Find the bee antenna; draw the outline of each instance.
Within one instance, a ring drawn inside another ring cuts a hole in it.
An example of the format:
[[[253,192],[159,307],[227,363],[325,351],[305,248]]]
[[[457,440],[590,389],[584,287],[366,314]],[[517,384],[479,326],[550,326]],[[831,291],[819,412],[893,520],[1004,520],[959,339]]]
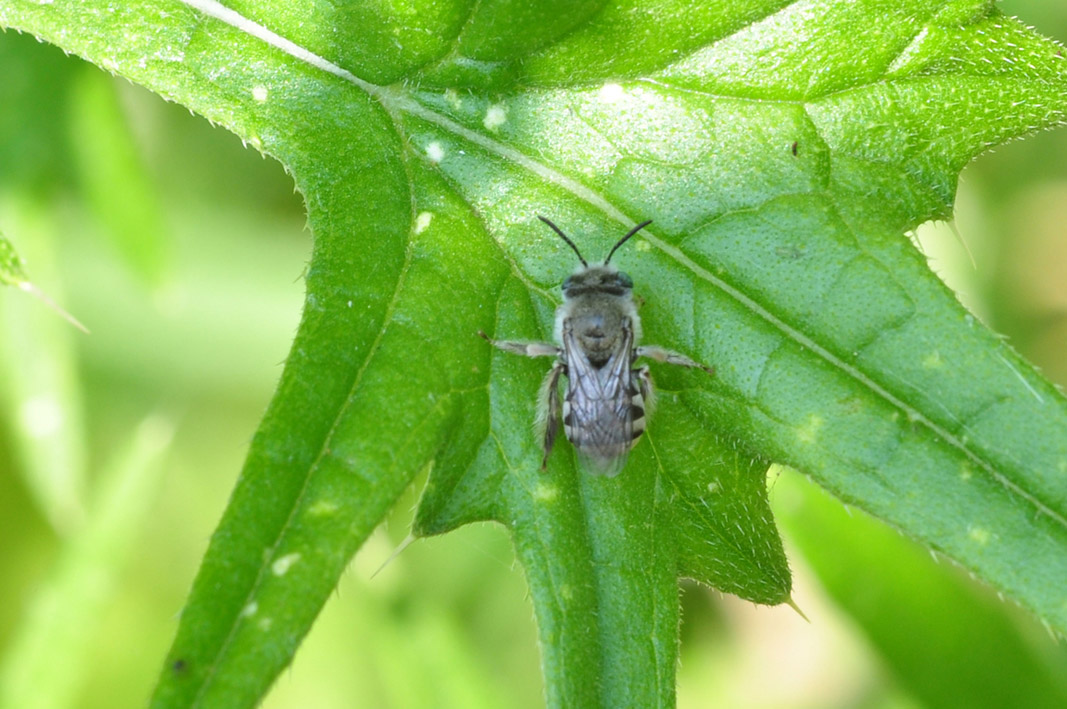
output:
[[[653,222],[650,220],[646,220],[632,228],[628,233],[619,240],[611,250],[604,262],[604,266],[608,264],[616,250],[639,231]]]
[[[552,221],[542,216],[538,215],[538,218],[556,232],[574,251],[577,255],[583,266],[588,267],[588,264],[572,240],[565,235],[560,228],[555,225]]]

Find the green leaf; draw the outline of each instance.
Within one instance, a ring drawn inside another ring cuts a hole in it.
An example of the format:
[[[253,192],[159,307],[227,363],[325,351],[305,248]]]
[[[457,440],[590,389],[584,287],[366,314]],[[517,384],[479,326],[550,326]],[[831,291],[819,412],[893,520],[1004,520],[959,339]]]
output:
[[[0,282],[4,285],[12,285],[19,286],[28,281],[25,271],[23,261],[9,240],[0,231]]]
[[[1048,636],[1044,629],[998,601],[987,589],[979,589],[950,564],[935,564],[927,552],[864,514],[852,513],[788,469],[774,482],[774,510],[789,540],[793,542],[835,602],[856,621],[901,684],[923,707],[1061,707],[1067,704],[1067,649]]]
[[[766,502],[762,473],[768,461],[785,462],[971,569],[1064,633],[1067,610],[1067,401],[1011,349],[967,314],[901,233],[949,213],[959,169],[987,146],[1063,121],[1067,86],[1062,50],[982,2],[860,1],[681,3],[448,2],[300,8],[246,1],[229,9],[209,0],[114,5],[97,0],[40,4],[17,0],[0,8],[0,25],[31,31],[220,122],[287,166],[305,197],[315,238],[304,317],[283,377],[201,569],[155,697],[156,706],[252,705],[289,660],[351,555],[419,470],[431,468],[415,531],[434,534],[472,520],[496,520],[509,527],[528,576],[540,628],[549,705],[671,705],[677,649],[677,576],[690,576],[764,604],[787,600],[790,580]],[[602,254],[637,219],[655,222],[616,257],[644,298],[645,338],[716,366],[716,377],[656,366],[661,406],[621,478],[578,476],[569,447],[561,443],[544,475],[530,421],[543,364],[489,351],[477,330],[503,338],[548,339],[560,281],[573,267],[573,255],[534,217],[548,214],[589,254]]]

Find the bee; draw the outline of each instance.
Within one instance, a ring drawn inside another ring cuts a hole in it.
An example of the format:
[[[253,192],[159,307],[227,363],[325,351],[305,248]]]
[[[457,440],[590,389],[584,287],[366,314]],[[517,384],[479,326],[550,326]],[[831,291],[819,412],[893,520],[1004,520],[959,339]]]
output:
[[[589,266],[572,240],[548,218],[537,217],[560,236],[575,252],[581,264],[562,284],[564,301],[555,314],[554,343],[493,340],[480,330],[478,334],[502,351],[532,357],[557,357],[539,391],[536,422],[543,438],[543,455],[541,467],[544,471],[562,420],[566,436],[574,446],[583,468],[593,474],[613,477],[622,470],[629,452],[645,430],[646,418],[653,405],[654,391],[648,365],[634,366],[639,357],[700,370],[714,375],[714,369],[663,347],[638,345],[642,335],[640,319],[632,296],[633,281],[628,274],[609,264],[614,253],[652,220],[637,224],[614,245],[602,264]],[[559,382],[561,375],[567,378],[566,394],[560,401]]]

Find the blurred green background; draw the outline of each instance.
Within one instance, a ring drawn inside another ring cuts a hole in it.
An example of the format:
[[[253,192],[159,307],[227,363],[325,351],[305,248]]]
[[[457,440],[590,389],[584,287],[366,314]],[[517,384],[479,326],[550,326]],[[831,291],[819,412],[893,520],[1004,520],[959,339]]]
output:
[[[301,199],[280,166],[181,108],[24,35],[0,34],[0,227],[23,256],[30,279],[93,330],[84,336],[23,292],[0,293],[0,707],[119,707],[144,705],[176,626],[177,615],[277,379],[300,314],[303,270],[311,252]],[[796,599],[810,623],[790,609],[756,607],[694,585],[684,584],[680,707],[1067,707],[1067,653],[1036,620],[860,512],[848,511],[792,471],[773,468],[768,478],[796,577]],[[358,555],[293,663],[271,692],[266,707],[539,707],[542,702],[536,634],[523,580],[503,529],[485,524],[414,544],[379,574],[370,578],[406,533],[420,480]],[[964,303],[1061,385],[1067,383],[1067,129],[1002,147],[966,168],[961,181],[955,225],[925,225],[914,238]],[[1059,40],[1067,39],[1067,5],[1039,0],[1006,0],[999,6]]]

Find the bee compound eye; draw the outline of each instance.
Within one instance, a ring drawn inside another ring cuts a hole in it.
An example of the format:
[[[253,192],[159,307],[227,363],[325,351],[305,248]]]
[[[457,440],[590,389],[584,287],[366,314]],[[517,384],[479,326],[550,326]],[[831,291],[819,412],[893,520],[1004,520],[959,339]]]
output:
[[[565,291],[572,287],[573,283],[573,277],[567,277],[563,282],[561,288],[564,292]]]
[[[618,282],[621,286],[625,288],[633,288],[633,283],[632,278],[626,273],[621,271],[617,273]]]

